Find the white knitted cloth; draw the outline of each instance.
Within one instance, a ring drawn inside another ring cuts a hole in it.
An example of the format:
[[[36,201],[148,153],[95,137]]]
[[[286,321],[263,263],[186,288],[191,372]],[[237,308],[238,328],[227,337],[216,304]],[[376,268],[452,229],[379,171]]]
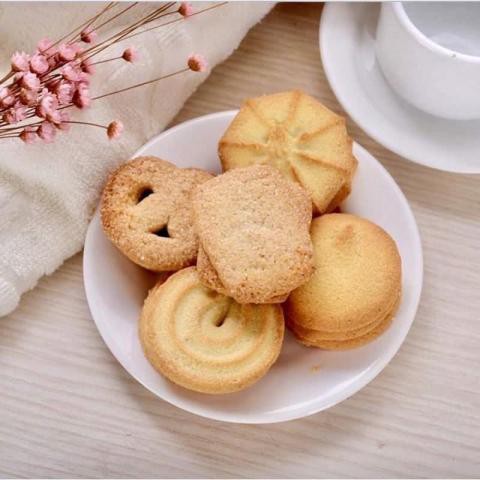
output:
[[[164,128],[199,84],[206,78],[206,74],[189,72],[176,77],[96,102],[87,112],[74,112],[75,118],[105,124],[114,119],[122,120],[126,130],[119,140],[110,143],[101,129],[75,126],[67,133],[62,133],[53,144],[25,145],[19,140],[0,140],[0,316],[8,313],[16,307],[23,292],[34,287],[40,277],[53,272],[66,259],[82,249],[88,223],[107,175],[118,163],[125,160],[151,137]],[[109,58],[133,43],[141,52],[141,60],[135,65],[119,62],[98,66],[91,90],[98,94],[141,82],[182,68],[189,53],[202,53],[212,67],[229,56],[250,28],[268,12],[273,4],[260,2],[234,2],[208,12],[128,40],[104,55]],[[9,56],[16,50],[32,51],[38,40],[44,37],[57,38],[96,12],[102,6],[97,3],[0,3],[0,75],[8,70]],[[145,3],[137,7],[142,11],[151,11],[153,4]],[[204,3],[194,3],[195,11],[209,6]],[[133,13],[121,20],[123,24],[134,17]]]

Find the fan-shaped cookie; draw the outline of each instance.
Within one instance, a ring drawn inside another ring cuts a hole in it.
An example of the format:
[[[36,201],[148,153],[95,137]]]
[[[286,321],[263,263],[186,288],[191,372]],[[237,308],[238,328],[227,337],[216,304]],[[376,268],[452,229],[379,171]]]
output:
[[[210,287],[227,294],[240,303],[262,303],[283,301],[288,293],[308,280],[313,270],[313,252],[309,232],[311,217],[311,202],[305,191],[295,183],[285,179],[278,170],[270,166],[257,165],[225,173],[197,187],[193,199],[195,225],[200,241],[201,256],[198,265],[200,278]]]
[[[314,247],[315,271],[310,280],[290,294],[285,306],[285,312],[289,325],[298,338],[306,344],[335,349],[348,348],[362,344],[376,337],[388,326],[399,302],[401,287],[401,260],[395,242],[383,229],[369,221],[349,214],[329,214],[317,218],[312,222],[311,235]]]
[[[290,91],[247,100],[221,139],[219,145],[219,154],[224,170],[256,164],[269,164],[276,167],[287,177],[298,182],[310,193],[316,211],[321,213],[333,211],[350,192],[351,182],[357,163],[352,154],[352,142],[346,131],[345,120],[328,109],[315,99],[299,91]]]
[[[284,323],[281,307],[277,305],[242,305],[203,286],[199,280],[195,266],[175,273],[164,283],[153,288],[145,301],[140,320],[140,339],[146,356],[154,368],[175,383],[194,391],[218,394],[239,391],[251,385],[258,380],[268,371],[279,355],[283,341]]]
[[[209,173],[196,169],[181,169],[168,162],[152,157],[140,157],[122,165],[112,175],[104,188],[101,210],[102,223],[105,233],[118,249],[134,262],[148,269],[156,271],[173,271],[190,265],[195,262],[198,246],[198,239],[193,228],[193,213],[191,203],[191,193],[195,186],[213,177]]]

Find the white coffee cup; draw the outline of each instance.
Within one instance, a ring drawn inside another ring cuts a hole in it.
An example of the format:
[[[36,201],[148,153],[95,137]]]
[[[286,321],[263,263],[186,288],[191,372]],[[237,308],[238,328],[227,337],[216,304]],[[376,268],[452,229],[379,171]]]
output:
[[[398,94],[409,103],[426,112],[437,116],[452,119],[480,119],[480,2],[395,2],[382,4],[376,35],[375,46],[377,59],[387,81]]]

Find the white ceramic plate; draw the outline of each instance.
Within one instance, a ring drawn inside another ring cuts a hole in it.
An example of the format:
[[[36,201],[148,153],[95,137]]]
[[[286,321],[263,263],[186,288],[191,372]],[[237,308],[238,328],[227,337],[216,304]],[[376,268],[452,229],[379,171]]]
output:
[[[352,193],[343,206],[344,210],[368,218],[381,225],[395,238],[401,253],[403,272],[403,298],[397,315],[390,329],[381,337],[367,346],[346,352],[330,352],[303,347],[287,332],[281,356],[268,374],[251,388],[239,393],[216,396],[194,393],[172,384],[154,370],[144,356],[137,335],[137,320],[148,289],[155,281],[156,276],[136,266],[116,250],[103,234],[98,210],[88,230],[84,253],[84,281],[87,298],[93,318],[104,340],[114,355],[127,371],[148,389],[161,398],[179,407],[199,415],[219,420],[246,423],[267,423],[283,421],[309,415],[332,406],[358,391],[377,375],[393,357],[404,340],[414,319],[421,291],[423,270],[421,243],[414,217],[402,192],[382,165],[359,145],[355,143],[354,152],[359,162]],[[138,151],[137,155],[154,155],[171,161],[182,167],[196,166],[217,173],[220,169],[217,155],[217,143],[236,112],[223,112],[198,118],[175,127],[155,138]]]
[[[390,150],[414,162],[442,170],[460,173],[480,173],[480,120],[472,121],[458,121],[441,119],[424,113],[403,101],[389,86],[379,68],[375,55],[374,42],[380,3],[339,2],[326,4],[323,10],[319,35],[320,49],[324,70],[336,97],[355,122],[369,135]]]

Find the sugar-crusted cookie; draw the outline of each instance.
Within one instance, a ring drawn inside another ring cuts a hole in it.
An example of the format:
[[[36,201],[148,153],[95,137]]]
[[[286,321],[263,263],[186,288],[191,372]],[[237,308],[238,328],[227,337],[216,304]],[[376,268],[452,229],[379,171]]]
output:
[[[395,241],[380,227],[365,219],[347,214],[330,214],[317,218],[312,222],[311,235],[314,247],[315,271],[310,280],[291,294],[284,307],[289,327],[302,342],[309,345],[332,349],[352,348],[372,340],[387,328],[397,308],[401,290],[401,261]]]
[[[213,177],[210,173],[196,169],[181,169],[166,161],[153,157],[139,157],[120,166],[111,176],[104,189],[101,210],[102,223],[105,233],[118,249],[134,262],[141,266],[154,271],[171,271],[180,269],[195,262],[198,246],[198,240],[193,227],[193,214],[191,202],[191,195],[193,188]]]
[[[228,292],[221,282],[215,270],[209,260],[202,246],[200,244],[197,257],[197,271],[202,282],[206,286],[218,292],[228,296]],[[258,303],[282,303],[288,298],[288,293],[279,296],[275,296]]]
[[[219,142],[219,154],[224,170],[256,164],[268,164],[276,167],[288,178],[299,182],[311,195],[316,213],[332,212],[350,193],[352,178],[356,168],[357,162],[352,153],[352,141],[348,135],[344,119],[328,109],[315,99],[300,91],[288,91],[250,99],[245,102]]]
[[[281,306],[275,305],[240,305],[233,300],[206,288],[200,281],[194,266],[175,273],[164,283],[156,286],[151,290],[145,302],[141,315],[139,327],[140,339],[146,356],[154,368],[175,383],[191,390],[214,394],[230,393],[244,389],[260,379],[268,371],[279,355],[283,341],[284,323]]]
[[[313,271],[313,252],[309,232],[311,217],[311,202],[306,192],[298,185],[284,178],[277,169],[266,165],[258,165],[227,172],[197,187],[193,199],[195,225],[203,252],[198,266],[200,278],[209,286],[231,296],[239,303],[264,303],[283,300],[290,291],[307,281]]]

